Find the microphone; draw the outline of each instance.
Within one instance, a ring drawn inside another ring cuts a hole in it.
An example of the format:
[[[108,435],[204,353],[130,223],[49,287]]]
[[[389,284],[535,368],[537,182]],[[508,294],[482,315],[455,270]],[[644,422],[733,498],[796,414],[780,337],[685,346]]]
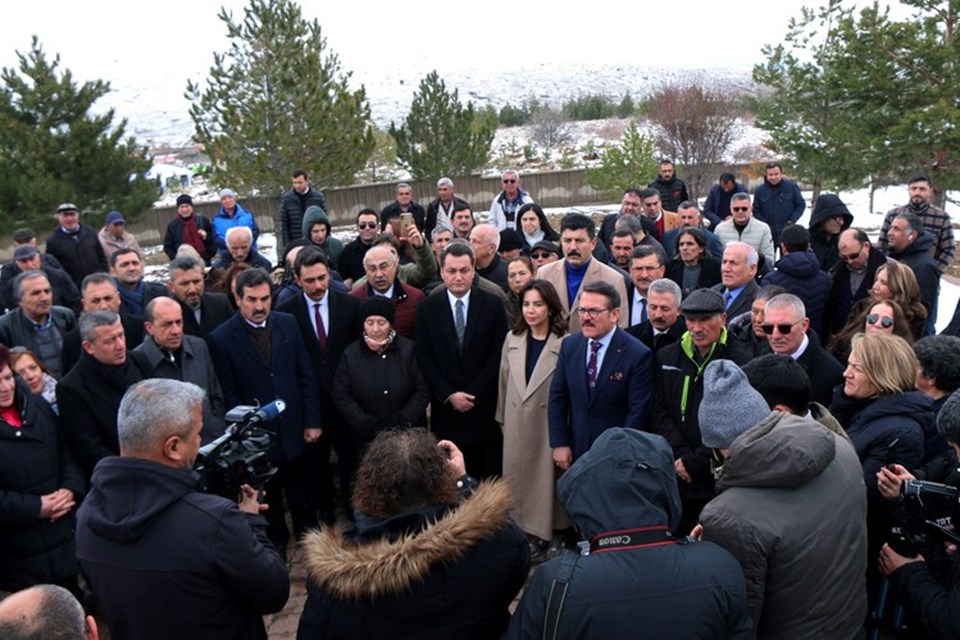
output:
[[[286,410],[286,405],[284,400],[279,398],[263,406],[248,419],[247,423],[251,425],[257,424],[261,422],[268,422],[274,419]]]

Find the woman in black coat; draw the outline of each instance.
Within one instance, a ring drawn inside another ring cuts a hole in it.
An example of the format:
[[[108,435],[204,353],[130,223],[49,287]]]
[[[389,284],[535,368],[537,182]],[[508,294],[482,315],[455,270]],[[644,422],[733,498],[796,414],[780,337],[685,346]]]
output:
[[[24,382],[15,377],[9,364],[9,348],[0,344],[0,524],[0,591],[15,591],[44,583],[58,584],[78,593],[77,578],[79,571],[74,541],[75,509],[86,488],[83,472],[72,460],[65,443],[59,436],[56,419],[48,403],[40,396],[31,393]]]
[[[425,411],[430,399],[430,391],[416,361],[414,343],[396,333],[392,326],[394,321],[394,307],[388,299],[376,296],[366,299],[361,307],[362,337],[347,346],[343,353],[332,390],[333,401],[350,428],[360,453],[379,431],[391,428],[406,428],[426,425]]]
[[[674,281],[681,287],[684,297],[692,291],[701,288],[709,288],[721,282],[720,266],[712,258],[707,246],[707,236],[699,229],[690,226],[677,235],[676,256],[667,264],[666,277]]]

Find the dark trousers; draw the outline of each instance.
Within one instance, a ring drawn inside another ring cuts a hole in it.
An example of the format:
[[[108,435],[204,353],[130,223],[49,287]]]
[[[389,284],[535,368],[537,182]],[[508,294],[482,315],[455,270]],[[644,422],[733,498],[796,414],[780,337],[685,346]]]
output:
[[[498,429],[494,437],[474,443],[457,445],[463,455],[467,473],[478,480],[488,478],[498,477],[502,475],[503,443],[502,436]]]
[[[272,543],[283,553],[290,539],[290,534],[285,518],[284,497],[291,514],[295,539],[299,539],[308,529],[320,527],[316,510],[312,508],[313,503],[310,486],[309,461],[307,455],[301,455],[294,459],[278,463],[276,473],[265,485],[265,501],[270,507],[265,513],[268,525],[267,534]]]

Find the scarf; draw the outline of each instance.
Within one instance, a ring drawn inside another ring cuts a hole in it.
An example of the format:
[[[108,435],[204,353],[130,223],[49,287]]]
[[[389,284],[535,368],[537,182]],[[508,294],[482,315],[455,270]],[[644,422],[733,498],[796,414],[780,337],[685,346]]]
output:
[[[543,240],[545,236],[543,229],[538,229],[535,233],[531,234],[527,234],[526,232],[523,232],[524,237],[528,245],[532,247],[537,243]]]
[[[200,236],[196,222],[196,215],[192,215],[188,218],[177,216],[183,228],[181,244],[190,244],[202,256],[206,256],[206,251],[203,240]]]
[[[364,332],[363,339],[370,350],[375,352],[378,355],[382,355],[393,341],[396,335],[396,331],[392,329],[388,336],[384,340],[380,341],[373,340]]]

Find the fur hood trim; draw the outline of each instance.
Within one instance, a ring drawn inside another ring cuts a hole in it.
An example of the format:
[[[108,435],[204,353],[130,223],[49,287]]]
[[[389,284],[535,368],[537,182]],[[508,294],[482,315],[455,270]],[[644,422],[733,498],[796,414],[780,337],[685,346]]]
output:
[[[435,522],[417,532],[402,537],[392,542],[385,538],[360,544],[344,539],[344,532],[341,528],[329,527],[307,534],[302,542],[308,577],[315,584],[339,597],[368,598],[398,593],[408,589],[417,581],[424,579],[432,567],[438,563],[450,563],[458,561],[468,549],[491,537],[507,523],[512,505],[512,495],[507,483],[501,480],[484,481],[472,495]]]

